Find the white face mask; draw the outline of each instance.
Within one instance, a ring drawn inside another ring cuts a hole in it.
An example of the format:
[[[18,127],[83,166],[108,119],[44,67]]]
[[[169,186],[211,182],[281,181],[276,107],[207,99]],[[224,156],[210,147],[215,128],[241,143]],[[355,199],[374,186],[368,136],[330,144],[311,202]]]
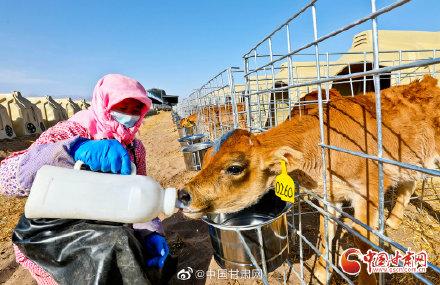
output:
[[[131,115],[116,111],[110,111],[112,118],[118,122],[123,125],[127,128],[131,128],[139,121],[140,117],[139,115]]]

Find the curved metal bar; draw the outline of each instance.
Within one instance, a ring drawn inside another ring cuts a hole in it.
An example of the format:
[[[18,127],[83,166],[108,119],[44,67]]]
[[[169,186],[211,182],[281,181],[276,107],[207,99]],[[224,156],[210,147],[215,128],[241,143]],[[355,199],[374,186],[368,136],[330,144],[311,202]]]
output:
[[[267,275],[264,274],[262,270],[251,251],[244,238],[239,230],[236,230],[236,232],[239,237],[242,244],[245,249],[246,253],[247,253],[253,264],[261,273],[262,271],[262,280],[265,285],[270,285],[267,278]]]

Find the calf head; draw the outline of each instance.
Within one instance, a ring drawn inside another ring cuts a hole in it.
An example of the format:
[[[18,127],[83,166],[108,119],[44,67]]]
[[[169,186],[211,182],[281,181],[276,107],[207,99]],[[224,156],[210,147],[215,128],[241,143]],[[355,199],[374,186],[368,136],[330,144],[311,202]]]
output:
[[[197,114],[191,114],[191,115],[187,117],[180,120],[180,125],[181,127],[190,128],[195,125],[195,124],[197,120]]]
[[[287,146],[271,147],[265,146],[258,136],[252,134],[247,131],[239,129],[231,132],[207,152],[203,168],[183,189],[179,190],[179,197],[188,206],[183,213],[192,218],[198,218],[207,213],[228,213],[238,211],[257,202],[261,196],[269,190],[275,176],[280,173],[280,159],[286,161],[289,171],[297,166],[302,154]]]

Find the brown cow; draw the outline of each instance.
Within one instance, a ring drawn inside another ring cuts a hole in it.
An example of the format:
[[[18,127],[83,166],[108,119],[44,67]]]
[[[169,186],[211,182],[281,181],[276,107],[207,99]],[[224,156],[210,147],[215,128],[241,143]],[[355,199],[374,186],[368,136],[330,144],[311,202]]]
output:
[[[222,128],[225,129],[233,128],[233,118],[234,120],[233,109],[231,103],[225,103],[227,104],[216,105],[212,105],[204,107],[199,111],[199,114],[194,113],[180,121],[180,125],[183,127],[191,127],[198,123],[198,120],[201,120],[201,123],[207,126],[207,131],[211,133]],[[246,122],[245,107],[243,103],[237,103],[238,119],[238,128],[246,128]]]
[[[321,150],[319,146],[320,139],[318,111],[316,107],[303,116],[294,116],[288,121],[259,135],[255,135],[243,130],[236,130],[224,142],[218,151],[208,161],[198,175],[193,178],[179,193],[179,198],[189,206],[185,213],[189,217],[197,218],[208,212],[220,213],[237,211],[253,204],[270,188],[276,175],[280,173],[280,160],[286,161],[289,173],[302,186],[322,196],[323,190]],[[383,157],[428,168],[436,168],[440,160],[440,89],[436,86],[437,80],[427,75],[422,81],[416,81],[408,85],[396,86],[382,91]],[[340,152],[327,152],[327,172],[328,200],[338,206],[349,200],[354,208],[354,217],[372,227],[377,227],[378,207],[378,164],[374,161]],[[329,102],[324,110],[325,143],[352,150],[377,155],[377,132],[374,93],[363,95],[348,97],[337,96]],[[395,187],[397,191],[397,201],[386,223],[394,228],[399,225],[403,217],[403,212],[415,188],[415,182],[423,177],[420,173],[384,163],[384,185],[386,189]],[[375,275],[369,275],[363,266],[358,279],[359,284],[376,284]],[[313,275],[321,282],[325,284],[325,262],[321,258]],[[363,235],[373,240],[373,235],[361,226],[354,224],[354,228]],[[357,246],[364,252],[369,249],[368,245],[356,239]],[[331,243],[334,236],[335,226],[330,223],[328,235]],[[321,220],[321,235],[323,236],[323,224]],[[322,243],[320,248],[322,253],[325,249]]]

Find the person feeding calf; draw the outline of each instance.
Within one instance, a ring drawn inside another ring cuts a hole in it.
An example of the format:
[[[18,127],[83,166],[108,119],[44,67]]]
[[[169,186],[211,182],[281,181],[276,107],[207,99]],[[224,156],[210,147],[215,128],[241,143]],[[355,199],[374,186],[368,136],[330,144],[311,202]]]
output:
[[[55,219],[28,219],[23,215],[13,233],[13,242],[17,261],[30,272],[39,284],[72,284],[111,283],[148,284],[145,267],[162,267],[169,253],[169,249],[164,234],[161,221],[157,218],[148,223],[134,224],[107,223],[89,220]],[[108,74],[99,80],[94,89],[91,107],[87,110],[80,111],[68,120],[59,123],[46,131],[26,150],[14,153],[0,163],[0,185],[6,195],[21,196],[28,196],[37,172],[42,166],[49,165],[72,168],[75,162],[80,160],[89,166],[91,170],[126,175],[131,173],[131,163],[135,163],[137,175],[146,175],[145,149],[141,141],[134,138],[144,118],[151,106],[151,102],[144,88],[138,81],[119,74]]]

